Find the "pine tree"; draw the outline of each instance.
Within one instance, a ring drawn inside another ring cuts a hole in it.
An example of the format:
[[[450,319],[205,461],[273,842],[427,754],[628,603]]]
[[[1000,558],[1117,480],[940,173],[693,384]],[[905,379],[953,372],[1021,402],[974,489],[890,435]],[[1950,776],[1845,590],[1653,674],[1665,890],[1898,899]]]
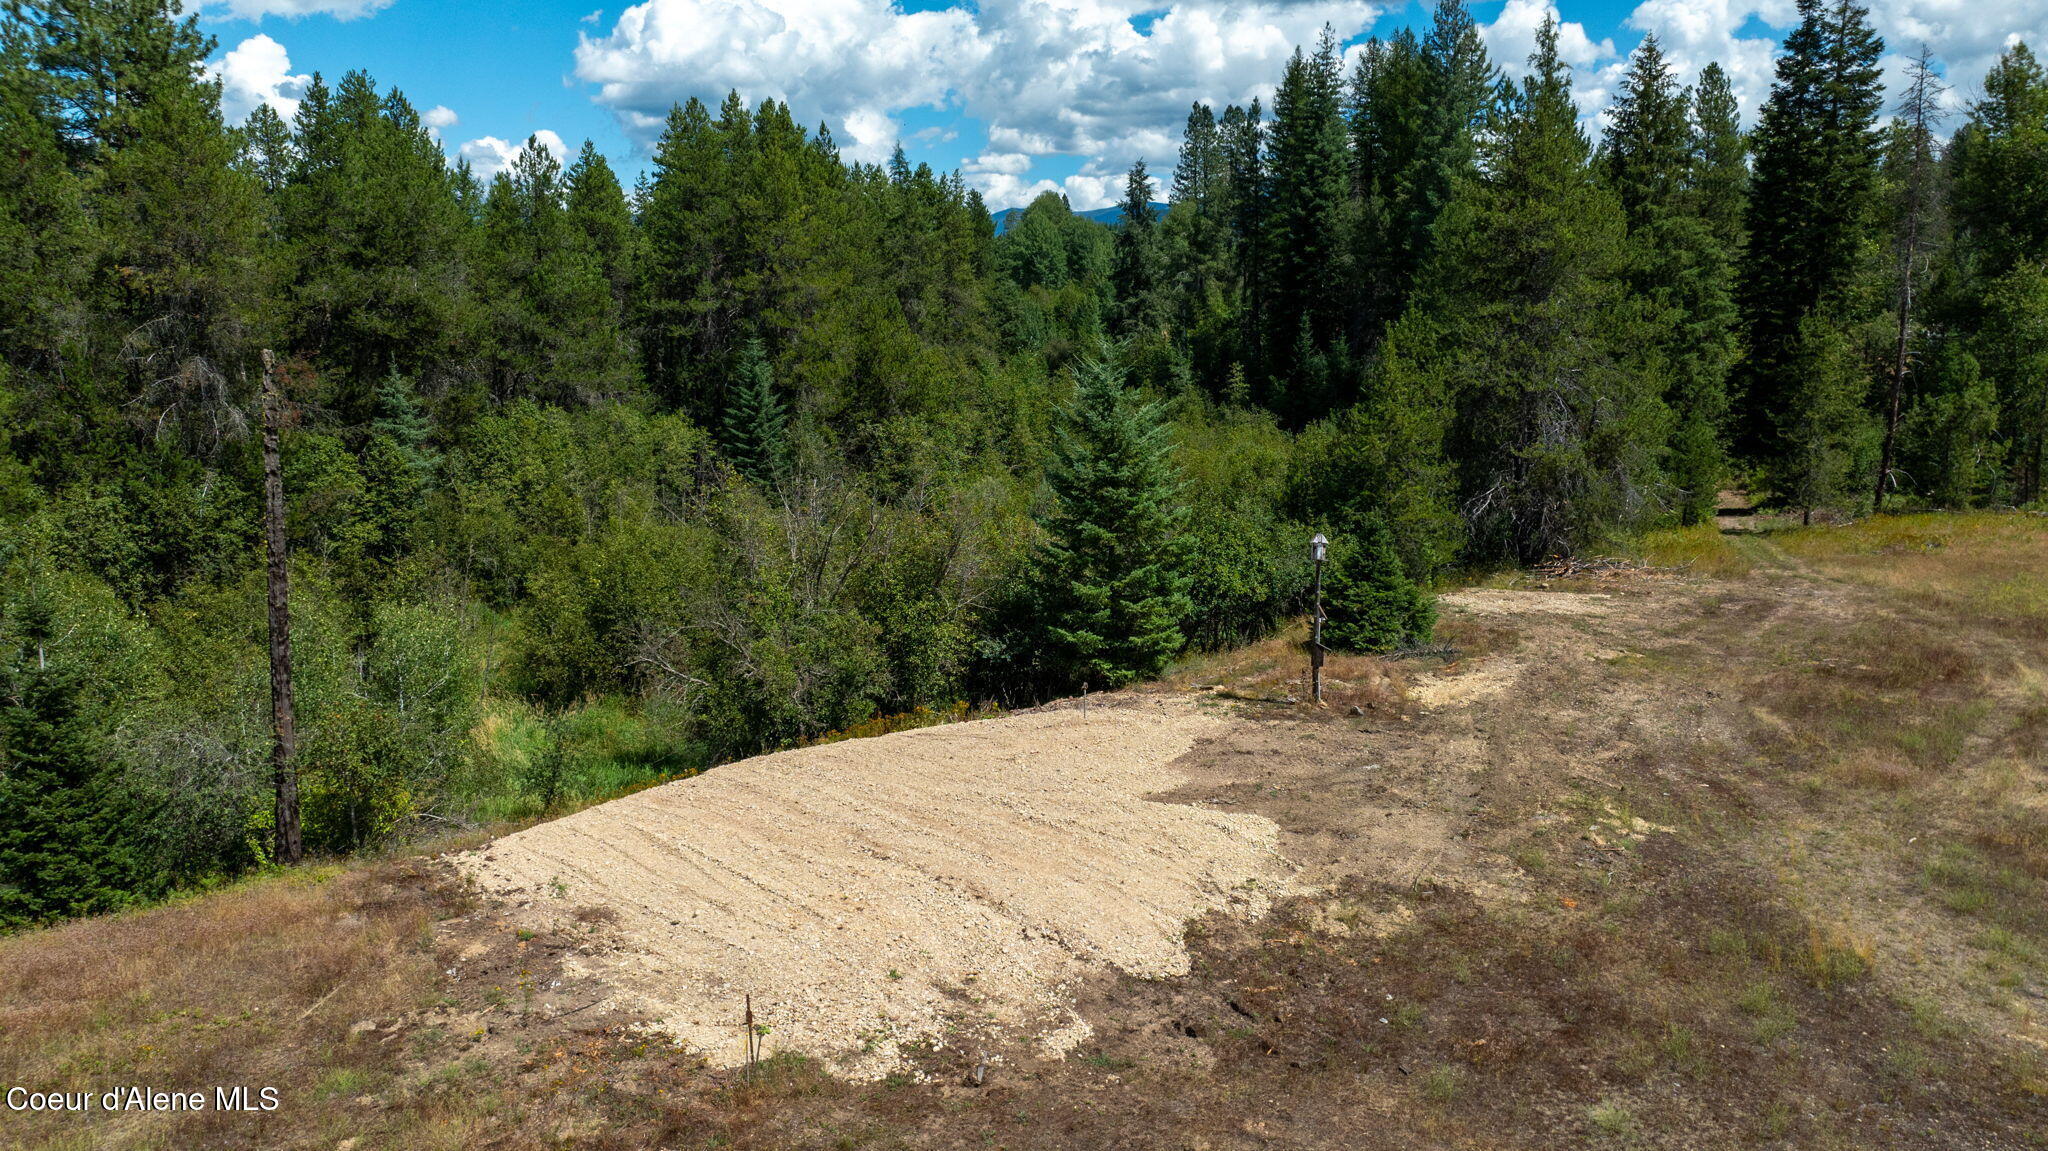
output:
[[[126,642],[132,635],[103,587],[15,567],[0,601],[0,929],[105,911],[123,904],[133,888],[152,886],[136,869],[136,836],[119,783],[119,767],[106,738],[115,701],[145,660]]]
[[[1960,509],[1976,505],[1998,490],[2003,452],[1998,436],[1999,400],[1994,384],[1982,374],[1977,359],[1964,349],[1946,348],[1927,374],[1932,384],[1919,388],[1900,430],[1900,454],[1906,475],[1918,483],[1935,506]]]
[[[1342,113],[1341,55],[1332,32],[1327,27],[1313,56],[1304,56],[1298,49],[1288,64],[1274,102],[1275,119],[1269,139],[1268,177],[1271,187],[1266,252],[1271,264],[1266,279],[1271,320],[1262,342],[1269,351],[1287,350],[1287,356],[1272,366],[1277,374],[1299,374],[1304,368],[1298,335],[1305,324],[1308,335],[1307,348],[1318,353],[1328,350],[1343,332],[1343,211],[1351,181],[1346,129]],[[1278,399],[1284,416],[1302,421],[1319,415],[1324,396],[1292,378]]]
[[[1377,343],[1384,329],[1400,316],[1419,261],[1411,248],[1415,235],[1411,215],[1417,207],[1412,198],[1426,156],[1433,155],[1434,115],[1430,104],[1433,67],[1412,31],[1403,28],[1386,42],[1372,41],[1355,69],[1349,100],[1351,147],[1359,217],[1352,256],[1355,282],[1351,336],[1362,347]]]
[[[1157,330],[1162,322],[1162,301],[1156,284],[1158,231],[1152,208],[1153,185],[1142,158],[1134,164],[1127,177],[1125,198],[1121,203],[1111,276],[1116,303],[1111,326],[1112,334],[1122,338]]]
[[[622,311],[632,297],[632,274],[635,263],[633,247],[636,238],[631,208],[616,174],[592,142],[585,140],[577,158],[566,174],[566,212],[569,223],[586,237]]]
[[[1610,110],[1610,123],[1600,159],[1604,177],[1617,192],[1632,230],[1643,230],[1674,211],[1691,172],[1690,141],[1686,102],[1655,35],[1647,33],[1631,58],[1618,95]]]
[[[1120,370],[1111,362],[1093,360],[1077,369],[1075,395],[1060,427],[1055,454],[1046,474],[1052,502],[1040,522],[1045,538],[1035,558],[1033,582],[1039,600],[1049,664],[1060,681],[1110,690],[1157,674],[1185,643],[1181,624],[1191,610],[1181,534],[1186,509],[1179,502],[1168,426],[1160,405],[1141,402],[1127,390]]]
[[[1732,257],[1741,251],[1746,237],[1744,216],[1749,187],[1748,142],[1740,127],[1739,106],[1724,68],[1712,61],[1703,68],[1693,95],[1691,114],[1692,168],[1689,188],[1696,215],[1707,223],[1724,251]]]
[[[1407,577],[1385,518],[1376,511],[1368,515],[1355,533],[1341,534],[1333,542],[1325,587],[1325,642],[1338,650],[1379,654],[1427,642],[1435,626],[1434,600]]]
[[[1619,199],[1595,179],[1553,21],[1546,21],[1531,59],[1531,74],[1501,99],[1479,175],[1465,181],[1437,224],[1434,252],[1415,293],[1411,372],[1449,374],[1457,411],[1448,457],[1457,462],[1459,496],[1476,554],[1531,562],[1596,543],[1609,533],[1640,528],[1658,511],[1665,481],[1658,468],[1659,449],[1668,442],[1669,414],[1657,393],[1660,378],[1642,362],[1648,334],[1623,279],[1630,252]]]
[[[20,25],[0,25],[0,155],[9,159],[0,165],[0,300],[8,301],[5,317],[0,317],[0,380],[5,380],[9,368],[43,371],[53,367],[74,325],[89,240],[80,184],[68,170],[58,121],[51,115],[47,76],[30,68],[33,51]]]
[[[1159,235],[1164,274],[1163,295],[1175,332],[1188,353],[1195,376],[1214,395],[1226,394],[1232,368],[1240,370],[1230,332],[1236,301],[1231,265],[1229,170],[1216,117],[1207,105],[1195,104],[1188,115],[1174,175],[1170,213],[1160,222]]]
[[[706,107],[694,97],[671,111],[654,153],[651,179],[642,206],[642,243],[636,281],[639,286],[637,317],[641,335],[644,370],[650,388],[671,407],[684,408],[702,423],[716,417],[716,408],[708,403],[698,372],[724,355],[729,320],[728,310],[698,296],[716,261],[715,237],[724,227],[728,165],[725,149]]]
[[[1732,297],[1733,259],[1694,192],[1701,179],[1685,94],[1678,88],[1654,35],[1646,37],[1634,56],[1611,114],[1611,125],[1599,160],[1602,176],[1619,198],[1628,221],[1630,244],[1629,283],[1648,309],[1653,346],[1669,379],[1663,399],[1674,415],[1674,430],[1663,460],[1682,524],[1696,524],[1711,516],[1727,469],[1720,438],[1728,406],[1725,381],[1736,359],[1736,318]]]
[[[725,456],[739,472],[762,485],[775,485],[786,475],[788,464],[784,413],[774,388],[773,375],[762,340],[752,339],[743,344],[731,379],[726,388],[727,404],[721,424],[721,441]]]
[[[1263,388],[1267,355],[1264,326],[1267,312],[1266,256],[1267,222],[1272,189],[1266,168],[1266,131],[1260,102],[1255,98],[1249,107],[1227,106],[1219,124],[1219,140],[1228,177],[1228,218],[1238,307],[1234,360],[1244,368],[1256,388]]]
[[[1804,319],[1815,310],[1837,308],[1862,263],[1872,221],[1880,141],[1875,125],[1881,102],[1879,58],[1883,43],[1869,27],[1867,10],[1850,0],[1799,0],[1800,23],[1785,39],[1775,81],[1755,136],[1755,171],[1748,211],[1748,238],[1739,293],[1746,335],[1744,419],[1738,429],[1738,446],[1751,456],[1766,457],[1787,451],[1806,455],[1806,448],[1777,440],[1777,427],[1802,417],[1793,407],[1793,396],[1805,386],[1794,365],[1807,358]]]
[[[629,366],[615,299],[591,240],[568,215],[560,164],[537,139],[530,139],[509,170],[495,178],[484,207],[478,277],[490,319],[487,329],[492,392],[503,402],[526,395],[562,405],[586,405],[628,390]]]
[[[401,456],[407,469],[417,477],[417,485],[423,486],[430,481],[442,461],[431,445],[432,423],[419,401],[410,382],[393,372],[379,384],[370,430],[373,437],[382,439],[394,446]]]
[[[0,927],[14,927],[107,910],[118,905],[131,878],[112,810],[114,788],[101,766],[105,753],[88,738],[77,700],[78,685],[66,675],[24,668],[0,708]]]
[[[266,102],[252,110],[241,130],[244,161],[248,170],[256,177],[267,195],[276,196],[285,188],[296,164],[295,148],[290,127]]]
[[[394,370],[411,378],[459,374],[473,347],[469,255],[472,215],[462,201],[469,181],[467,169],[450,170],[440,145],[428,132],[411,103],[395,90],[381,94],[366,73],[351,72],[331,91],[316,75],[295,117],[298,165],[280,201],[293,268],[287,280],[287,308],[294,349],[329,370],[324,404],[352,422],[361,422],[374,402],[376,384]]]
[[[96,239],[91,304],[104,324],[107,347],[120,349],[119,407],[153,434],[170,431],[209,461],[240,435],[245,423],[230,384],[247,359],[269,275],[259,244],[262,215],[256,182],[238,164],[239,143],[219,119],[220,83],[206,78],[204,62],[213,44],[174,0],[139,0],[109,5],[72,2],[13,5],[13,32],[45,82],[64,148],[85,178],[85,207]]]
[[[1790,366],[1793,382],[1774,434],[1780,446],[1765,474],[1777,499],[1801,511],[1804,522],[1811,523],[1813,510],[1846,503],[1864,492],[1869,468],[1875,464],[1878,430],[1862,402],[1867,389],[1865,368],[1838,318],[1818,311],[1803,319]]]
[[[1954,196],[1955,223],[1986,280],[1996,279],[2020,261],[2048,259],[2048,73],[2026,42],[2010,46],[1984,77],[1982,98],[1972,103],[1967,147],[1959,147]]]
[[[1404,286],[1422,266],[1431,251],[1431,230],[1458,182],[1472,171],[1478,148],[1477,133],[1490,114],[1500,80],[1463,0],[1437,0],[1430,29],[1422,43],[1422,56],[1427,68],[1427,95],[1422,116],[1426,135],[1411,162],[1398,178],[1398,231],[1394,237],[1402,254],[1397,268]]]
[[[1983,298],[1981,327],[1974,341],[1977,357],[1997,389],[1999,400],[1999,426],[2004,445],[2004,457],[2012,468],[2011,486],[2013,502],[2028,504],[2041,500],[2048,477],[2048,262],[2022,261],[1991,283]]]

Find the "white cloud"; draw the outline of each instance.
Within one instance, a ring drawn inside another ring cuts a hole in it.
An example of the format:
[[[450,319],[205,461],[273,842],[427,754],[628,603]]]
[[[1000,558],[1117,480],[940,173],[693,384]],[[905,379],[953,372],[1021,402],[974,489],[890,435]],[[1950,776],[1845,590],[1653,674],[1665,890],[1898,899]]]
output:
[[[1611,38],[1592,39],[1581,23],[1564,21],[1554,0],[1508,0],[1495,21],[1478,27],[1491,59],[1512,77],[1527,75],[1529,56],[1535,51],[1538,32],[1546,18],[1558,20],[1558,55],[1572,70],[1573,94],[1583,117],[1592,118],[1607,104],[1627,64]]]
[[[509,142],[493,136],[485,136],[464,143],[457,149],[456,158],[468,161],[479,180],[488,181],[511,166],[525,149],[525,141]],[[569,158],[563,141],[558,134],[550,130],[542,129],[532,135],[556,160],[566,164]]]
[[[1033,163],[1032,157],[1024,153],[1016,152],[987,152],[968,163],[975,172],[1009,175],[1020,175],[1028,171]]]
[[[1342,0],[964,0],[942,11],[908,12],[893,0],[640,0],[579,39],[576,73],[637,141],[651,143],[672,104],[696,96],[715,106],[729,88],[748,99],[783,98],[807,124],[823,116],[849,159],[882,161],[903,134],[903,113],[927,108],[980,121],[987,133],[985,155],[962,169],[994,207],[1019,204],[1045,189],[1065,191],[1080,206],[1102,200],[1095,171],[1060,181],[1030,178],[1038,160],[1051,155],[1083,156],[1115,173],[1141,157],[1167,179],[1188,106],[1268,99],[1293,48],[1313,43],[1326,22],[1345,40],[1369,30],[1380,6]],[[1629,32],[1657,32],[1681,82],[1691,83],[1709,59],[1727,68],[1750,122],[1769,88],[1780,33],[1796,19],[1795,0],[1642,0],[1626,21]],[[1894,81],[1922,39],[1943,57],[1963,99],[2013,35],[2048,44],[2048,5],[2038,0],[1866,0],[1891,49],[1885,64]],[[1573,66],[1575,95],[1588,116],[1596,115],[1617,89],[1631,42],[1590,35],[1581,22],[1560,22],[1560,54]],[[1507,0],[1481,32],[1496,60],[1511,74],[1522,74],[1542,19],[1558,15],[1558,0]]]
[[[906,12],[888,0],[646,0],[623,10],[607,34],[580,40],[577,73],[643,144],[657,135],[670,105],[695,96],[714,104],[731,88],[752,102],[768,97],[787,100],[806,121],[823,113],[848,158],[876,161],[886,157],[901,135],[900,113],[913,108],[952,109],[986,124],[991,153],[1089,155],[1116,172],[1141,157],[1162,171],[1170,167],[1188,107],[1197,100],[1217,105],[1270,95],[1286,59],[1298,44],[1312,44],[1326,22],[1344,39],[1364,31],[1376,15],[1372,5],[1340,0],[1235,4],[1214,0],[995,0],[933,12]],[[1050,187],[1099,207],[1096,174],[1026,184],[1021,172],[969,166],[969,178],[997,208]]]
[[[2038,47],[2048,44],[2048,7],[2031,0],[1870,0],[1871,22],[1888,45],[1884,65],[1894,98],[1902,86],[1905,64],[1925,42],[1945,66],[1958,103],[1979,94],[1982,76],[2016,37]],[[1775,34],[1737,35],[1754,17],[1772,29],[1787,30],[1798,20],[1794,0],[1644,0],[1628,19],[1634,29],[1656,32],[1685,82],[1690,82],[1705,63],[1717,59],[1729,73],[1749,123],[1753,124],[1774,76],[1778,46]]]
[[[292,73],[288,54],[283,45],[266,35],[259,34],[241,42],[218,62],[208,64],[208,72],[222,82],[221,106],[224,117],[231,123],[239,123],[259,105],[267,104],[287,121],[294,116],[310,76]]]
[[[421,121],[430,135],[437,141],[441,139],[446,129],[457,125],[461,122],[458,114],[444,105],[438,105],[421,114]]]
[[[371,15],[391,5],[395,0],[208,0],[202,7],[210,10],[253,21],[272,15],[295,19],[310,15],[328,15],[340,20],[351,20]]]

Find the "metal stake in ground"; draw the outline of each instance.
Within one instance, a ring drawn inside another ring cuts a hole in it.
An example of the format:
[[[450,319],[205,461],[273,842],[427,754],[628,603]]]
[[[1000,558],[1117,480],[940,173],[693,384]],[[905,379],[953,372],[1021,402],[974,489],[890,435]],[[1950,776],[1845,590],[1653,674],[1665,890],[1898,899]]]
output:
[[[747,1084],[752,1085],[756,1078],[756,1068],[761,1048],[759,1027],[756,1022],[751,1003],[751,994],[745,996],[745,1008],[743,1024],[745,1031],[745,1076]]]
[[[1322,599],[1323,570],[1327,558],[1328,540],[1323,534],[1317,533],[1310,542],[1314,571],[1312,634],[1309,642],[1311,662],[1312,698],[1319,707],[1323,702],[1321,675],[1324,662],[1323,628],[1326,617],[1323,610]]]

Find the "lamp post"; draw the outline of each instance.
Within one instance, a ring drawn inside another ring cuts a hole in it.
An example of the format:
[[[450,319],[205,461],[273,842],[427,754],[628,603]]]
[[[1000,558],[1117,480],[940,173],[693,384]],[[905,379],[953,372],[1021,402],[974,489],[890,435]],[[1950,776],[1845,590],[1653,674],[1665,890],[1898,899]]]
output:
[[[1310,642],[1312,693],[1315,704],[1320,706],[1323,701],[1321,674],[1324,661],[1323,628],[1325,617],[1322,604],[1323,569],[1327,558],[1328,540],[1323,534],[1317,533],[1310,542],[1314,570],[1312,632]]]

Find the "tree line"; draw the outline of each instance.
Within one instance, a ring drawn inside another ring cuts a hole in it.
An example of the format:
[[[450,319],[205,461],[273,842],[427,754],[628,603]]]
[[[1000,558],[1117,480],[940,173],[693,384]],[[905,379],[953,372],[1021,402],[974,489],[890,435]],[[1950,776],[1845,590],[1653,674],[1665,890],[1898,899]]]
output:
[[[1524,79],[1505,81],[1458,0],[1439,3],[1430,30],[1368,43],[1351,66],[1331,36],[1289,62],[1272,105],[1191,110],[1163,220],[1144,164],[1131,170],[1121,225],[1103,228],[1044,195],[1001,234],[962,177],[907,162],[850,163],[779,101],[679,105],[631,189],[592,145],[558,158],[534,140],[490,180],[451,165],[407,98],[360,72],[311,83],[295,114],[224,123],[197,24],[167,0],[14,0],[0,23],[0,926],[115,907],[259,866],[271,856],[258,389],[267,348],[291,419],[282,436],[305,843],[344,852],[442,823],[492,818],[962,700],[1020,702],[1152,676],[1183,651],[1252,641],[1302,609],[1309,534],[1331,535],[1331,636],[1364,651],[1425,641],[1432,621],[1424,585],[1448,569],[1605,546],[1655,525],[1700,523],[1733,476],[1795,509],[2036,502],[2048,416],[2048,204],[2048,80],[2024,45],[2008,50],[1963,124],[1946,136],[1936,65],[1923,59],[1912,100],[1886,120],[1868,18],[1855,4],[1804,0],[1761,121],[1747,132],[1719,67],[1682,88],[1650,38],[1594,142],[1547,27]]]

